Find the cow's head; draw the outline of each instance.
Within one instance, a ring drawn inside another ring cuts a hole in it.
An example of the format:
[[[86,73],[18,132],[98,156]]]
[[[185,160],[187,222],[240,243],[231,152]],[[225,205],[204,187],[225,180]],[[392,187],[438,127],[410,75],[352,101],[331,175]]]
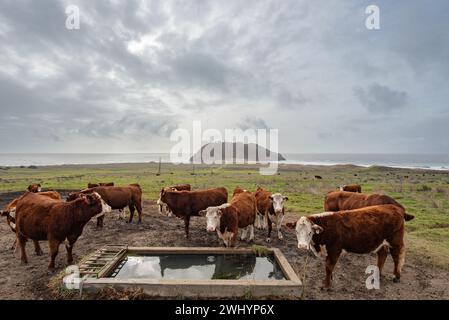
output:
[[[28,186],[27,190],[30,192],[31,192],[35,193],[40,192],[42,191],[41,184],[32,184]]]
[[[314,235],[323,232],[323,228],[319,225],[315,224],[309,219],[303,216],[297,222],[293,223],[289,223],[285,224],[291,229],[295,229],[298,243],[298,249],[303,249],[310,250],[312,239]]]
[[[205,210],[201,210],[199,213],[200,216],[205,216],[207,225],[206,226],[206,230],[209,232],[214,232],[218,229],[220,228],[220,219],[223,213],[222,209],[228,206],[230,204],[226,204],[219,206],[209,207]]]
[[[82,193],[78,192],[73,192],[69,193],[66,199],[67,202],[70,202],[77,199],[78,198],[79,198]]]
[[[94,208],[95,210],[94,211],[101,215],[107,213],[111,213],[112,209],[102,198],[97,192],[93,192],[89,194],[81,194],[81,196],[80,196],[89,206]]]
[[[340,185],[339,188],[340,191],[344,191],[345,186],[344,185]]]
[[[274,211],[276,215],[281,214],[283,213],[284,205],[284,201],[288,200],[288,197],[284,196],[283,195],[279,193],[275,193],[269,197],[273,207]]]

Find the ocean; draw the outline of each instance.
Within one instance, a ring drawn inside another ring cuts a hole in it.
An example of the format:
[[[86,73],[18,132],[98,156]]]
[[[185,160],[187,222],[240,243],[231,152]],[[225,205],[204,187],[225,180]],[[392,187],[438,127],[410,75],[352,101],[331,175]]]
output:
[[[285,153],[284,156],[287,160],[279,163],[293,164],[314,165],[326,165],[349,164],[368,167],[374,165],[401,168],[444,170],[449,170],[449,154],[303,154]],[[77,164],[100,164],[123,163],[145,163],[153,161],[158,162],[160,158],[162,162],[170,162],[170,155],[167,153],[113,153],[109,154],[103,153],[31,153],[27,154],[23,153],[8,154],[4,153],[0,155],[0,166],[28,166],[33,165],[37,166],[52,165]]]

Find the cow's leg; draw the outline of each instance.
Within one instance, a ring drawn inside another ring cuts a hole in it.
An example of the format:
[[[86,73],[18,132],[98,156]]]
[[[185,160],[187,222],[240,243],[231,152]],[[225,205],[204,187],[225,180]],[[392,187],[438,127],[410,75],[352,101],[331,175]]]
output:
[[[97,218],[97,228],[102,228],[104,224],[103,222],[104,218],[104,215],[103,215]]]
[[[35,249],[35,252],[37,256],[41,256],[43,253],[43,252],[40,246],[38,241],[37,240],[33,240]]]
[[[14,242],[10,248],[10,250],[14,250],[15,251],[17,247],[17,237],[14,241]]]
[[[59,240],[49,238],[49,242],[50,254],[51,258],[50,262],[48,266],[49,269],[54,269],[55,267],[55,259],[58,253],[60,242]]]
[[[379,274],[382,274],[382,272],[386,259],[388,255],[388,247],[386,246],[384,246],[377,252],[378,260],[377,264],[379,269]]]
[[[268,221],[269,219],[268,214],[270,213],[266,212],[263,217],[263,221],[262,228],[264,230],[266,230],[268,226]]]
[[[191,216],[187,215],[184,217],[185,227],[185,236],[188,240],[189,236],[189,231],[190,217]]]
[[[26,246],[26,241],[27,241],[26,237],[23,236],[19,234],[17,236],[17,243],[21,250],[21,262],[22,264],[26,264],[28,263],[25,246]]]
[[[341,252],[341,250],[331,250],[327,249],[326,266],[326,277],[324,283],[324,287],[325,289],[329,289],[331,284],[333,270],[338,260],[338,258]]]
[[[138,202],[135,204],[135,208],[137,209],[139,220],[138,218],[138,223],[141,224],[142,222],[142,209],[141,204],[142,203]]]
[[[162,205],[163,209],[163,210],[162,214],[168,217],[172,217],[173,215],[171,211],[167,205],[165,204],[166,205]]]
[[[235,247],[237,239],[238,233],[238,231],[231,236],[233,237],[230,237],[229,242],[229,247]]]
[[[251,225],[247,228],[251,228],[249,229],[250,231],[249,241],[248,239],[249,243],[250,242],[254,240],[254,226],[253,224]]]
[[[131,223],[132,222],[135,210],[134,204],[133,206],[132,204],[128,206],[129,212],[130,213],[129,218],[129,223]],[[123,210],[125,210],[124,208]]]
[[[283,238],[282,231],[281,233],[281,228],[284,217],[283,213],[280,218],[278,216],[277,220],[277,224],[276,225],[277,229],[278,239],[282,240]]]
[[[258,229],[260,229],[260,214],[256,214],[256,216],[254,226]]]
[[[268,234],[266,240],[266,242],[270,242],[271,240],[270,236],[271,238],[272,226],[272,222],[270,218],[270,216],[269,218],[267,213],[266,217],[268,230]]]
[[[393,259],[394,261],[394,273],[395,277],[393,281],[395,282],[399,282],[400,280],[402,267],[404,263],[405,259],[405,246],[403,245],[401,246],[393,246],[390,251]]]
[[[70,266],[73,262],[73,254],[72,256],[73,247],[78,237],[79,236],[71,235],[67,237],[68,242],[69,243],[65,245],[67,253],[67,262]]]
[[[247,235],[247,230],[248,232],[247,228],[249,227],[244,228],[242,229],[241,238],[242,241],[246,239]]]

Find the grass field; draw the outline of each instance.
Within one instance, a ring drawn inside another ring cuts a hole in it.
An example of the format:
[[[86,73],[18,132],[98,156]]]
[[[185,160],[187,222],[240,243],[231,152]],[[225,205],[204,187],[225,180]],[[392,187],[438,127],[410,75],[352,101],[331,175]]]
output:
[[[326,192],[336,189],[340,184],[361,183],[364,193],[385,193],[395,198],[406,207],[409,213],[415,215],[415,219],[406,223],[410,253],[421,256],[442,267],[449,267],[449,173],[445,172],[387,168],[377,167],[366,168],[351,166],[316,166],[282,165],[277,175],[269,176],[260,176],[257,165],[196,166],[193,174],[192,165],[181,165],[163,164],[160,176],[155,174],[159,169],[157,163],[139,164],[81,165],[54,166],[31,168],[0,168],[0,192],[24,190],[31,183],[40,182],[45,189],[81,189],[87,187],[87,182],[112,181],[118,186],[136,182],[142,186],[145,199],[156,200],[160,190],[164,186],[179,183],[190,183],[195,189],[220,186],[226,187],[231,194],[236,185],[253,191],[259,185],[273,192],[282,192],[290,197],[285,210],[290,214],[300,215],[321,212],[323,208],[323,200]],[[314,175],[321,175],[323,180],[315,180]]]

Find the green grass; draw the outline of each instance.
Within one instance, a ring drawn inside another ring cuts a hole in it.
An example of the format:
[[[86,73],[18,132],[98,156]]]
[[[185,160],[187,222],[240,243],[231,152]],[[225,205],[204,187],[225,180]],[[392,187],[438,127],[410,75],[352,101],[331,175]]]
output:
[[[335,190],[340,184],[360,183],[364,193],[381,192],[394,197],[407,208],[408,213],[413,214],[416,218],[406,224],[411,240],[425,242],[427,250],[449,249],[449,174],[445,172],[428,172],[403,169],[389,169],[377,167],[365,168],[350,166],[316,167],[310,166],[281,166],[279,175],[267,176],[260,176],[257,165],[195,166],[195,175],[192,175],[192,166],[163,164],[161,174],[157,177],[158,163],[139,164],[88,165],[76,166],[72,165],[40,167],[36,169],[22,168],[0,168],[0,192],[24,190],[31,183],[40,182],[46,189],[81,189],[86,187],[88,182],[103,182],[114,181],[118,186],[136,182],[141,185],[146,199],[156,200],[160,190],[163,186],[179,183],[191,183],[194,189],[223,186],[232,194],[233,189],[238,186],[251,190],[261,186],[273,192],[282,192],[289,196],[289,200],[286,204],[286,213],[298,215],[322,212],[324,196],[327,191]],[[324,180],[315,180],[313,175],[321,175]]]

